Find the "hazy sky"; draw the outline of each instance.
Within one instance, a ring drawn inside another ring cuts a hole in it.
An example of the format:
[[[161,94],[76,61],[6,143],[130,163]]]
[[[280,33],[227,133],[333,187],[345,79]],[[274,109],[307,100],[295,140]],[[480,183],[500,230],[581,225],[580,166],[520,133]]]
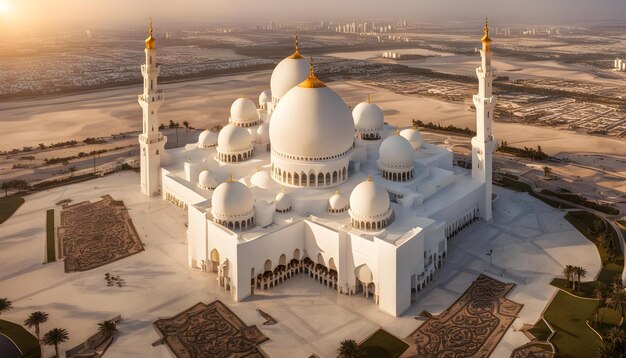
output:
[[[126,26],[144,23],[147,16],[151,15],[163,24],[173,25],[178,23],[203,24],[222,22],[257,22],[270,19],[299,21],[305,20],[372,19],[462,20],[470,22],[479,20],[488,14],[494,24],[516,23],[587,22],[608,21],[626,23],[626,0],[260,0],[70,0],[0,0],[0,27],[25,30],[43,27],[54,28],[61,26],[72,26],[82,28],[106,26]]]

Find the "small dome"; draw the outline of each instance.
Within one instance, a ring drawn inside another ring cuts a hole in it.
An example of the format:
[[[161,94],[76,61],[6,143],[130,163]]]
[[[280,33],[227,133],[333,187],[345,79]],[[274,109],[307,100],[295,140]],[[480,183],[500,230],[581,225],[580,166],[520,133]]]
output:
[[[238,152],[248,150],[252,145],[252,139],[250,133],[246,129],[236,126],[232,124],[228,124],[222,128],[218,136],[218,149],[223,152]]]
[[[200,134],[198,138],[197,146],[200,148],[211,148],[216,146],[218,141],[218,134],[207,129]]]
[[[274,69],[271,76],[270,85],[272,97],[279,99],[283,97],[290,89],[298,85],[309,77],[309,61],[305,60],[302,56],[291,56],[282,60]]]
[[[283,188],[283,191],[279,192],[276,196],[275,198],[276,206],[276,211],[281,212],[285,212],[290,210],[292,205],[292,201],[291,196],[285,193]]]
[[[217,186],[212,195],[212,211],[213,215],[221,219],[227,219],[249,215],[254,210],[254,200],[252,192],[247,186],[240,182],[229,180]]]
[[[349,198],[341,194],[337,191],[336,193],[332,195],[329,199],[329,209],[333,211],[341,211],[345,209],[349,206]]]
[[[259,96],[259,106],[262,106],[271,101],[272,94],[270,90],[264,90]]]
[[[259,114],[254,103],[251,99],[245,98],[239,98],[232,103],[230,111],[231,121],[237,123],[242,123],[257,122],[259,119]]]
[[[363,219],[372,219],[385,216],[390,211],[390,202],[388,192],[384,187],[368,178],[369,179],[357,185],[352,192],[350,196],[350,213],[354,218]]]
[[[204,170],[199,174],[198,178],[198,182],[197,184],[201,189],[208,190],[212,190],[216,188],[218,186],[219,182],[217,175],[213,172],[208,170]]]
[[[409,128],[401,131],[400,134],[403,137],[408,140],[414,150],[416,150],[422,147],[425,142],[425,141],[421,133],[415,128]]]
[[[385,139],[381,144],[379,150],[379,162],[383,165],[390,168],[413,168],[413,148],[407,139],[397,133]]]
[[[256,173],[252,175],[250,180],[253,185],[258,187],[262,189],[272,189],[276,188],[276,182],[272,179],[270,174],[266,171],[261,170],[256,172]]]
[[[270,141],[269,130],[269,126],[266,122],[257,128],[256,133],[257,137],[257,141],[260,143],[269,143]]]
[[[368,101],[369,102],[361,102],[353,109],[352,114],[355,126],[357,130],[371,131],[378,130],[382,128],[384,124],[384,116],[383,112],[378,105],[375,104]]]

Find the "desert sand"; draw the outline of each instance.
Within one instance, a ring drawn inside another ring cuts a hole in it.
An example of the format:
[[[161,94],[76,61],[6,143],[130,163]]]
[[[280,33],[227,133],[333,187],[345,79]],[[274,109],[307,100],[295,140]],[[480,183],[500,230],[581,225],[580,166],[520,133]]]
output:
[[[135,99],[142,88],[138,85],[103,91],[53,98],[0,102],[0,150],[73,139],[80,140],[89,136],[94,137],[116,133],[141,130],[141,110]],[[161,85],[166,98],[160,112],[161,122],[166,123],[170,120],[178,122],[188,121],[193,127],[204,128],[227,123],[231,102],[238,97],[249,97],[256,101],[260,92],[269,87],[270,70],[259,72]],[[400,95],[388,90],[367,86],[358,81],[337,81],[328,85],[337,91],[351,107],[371,95],[373,100],[384,110],[387,122],[395,125],[408,126],[413,118],[443,124],[475,128],[475,113],[469,110],[469,103],[459,104],[421,97]],[[549,155],[564,152],[582,152],[621,155],[626,152],[626,142],[601,136],[592,136],[521,124],[494,123],[494,135],[512,145],[535,147],[540,144]]]

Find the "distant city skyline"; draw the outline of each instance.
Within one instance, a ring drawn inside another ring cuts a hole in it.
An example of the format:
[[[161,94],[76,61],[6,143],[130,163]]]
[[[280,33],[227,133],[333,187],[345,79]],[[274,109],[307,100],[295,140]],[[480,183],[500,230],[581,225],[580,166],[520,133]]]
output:
[[[163,0],[106,0],[83,1],[79,0],[0,0],[0,29],[9,30],[13,33],[73,28],[84,29],[108,27],[127,28],[142,25],[150,15],[161,24],[169,26],[186,24],[195,25],[222,23],[258,23],[269,20],[294,22],[332,20],[371,20],[400,19],[425,21],[430,20],[439,21],[444,20],[469,22],[489,16],[496,25],[534,23],[538,24],[620,22],[626,17],[626,8],[622,0],[599,0],[591,2],[586,0],[528,0],[523,2],[511,0],[477,0],[469,2],[462,2],[455,0],[395,0],[388,2],[349,0],[336,1],[324,0],[311,1],[275,0],[268,2],[260,2],[249,0],[238,0],[227,2],[212,0],[186,0],[181,3]]]

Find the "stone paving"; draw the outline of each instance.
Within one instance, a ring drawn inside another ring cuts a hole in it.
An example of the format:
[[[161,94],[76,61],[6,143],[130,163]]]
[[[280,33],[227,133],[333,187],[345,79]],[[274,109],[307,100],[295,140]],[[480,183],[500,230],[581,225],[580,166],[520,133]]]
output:
[[[516,318],[523,306],[503,297],[516,286],[513,284],[506,284],[481,274],[457,301],[440,315],[430,318],[406,339],[412,344],[410,348],[402,357],[489,357],[507,330]]]
[[[220,301],[215,301],[210,304],[199,303],[171,318],[158,319],[154,324],[162,335],[166,343],[176,357],[183,358],[208,357],[245,357],[249,358],[264,357],[263,353],[259,350],[257,346],[268,339],[255,325],[247,326],[225,305]]]
[[[29,195],[26,202],[0,229],[0,292],[9,292],[15,308],[7,313],[5,319],[20,322],[34,310],[45,307],[51,318],[49,325],[70,328],[70,340],[62,345],[62,350],[81,344],[92,334],[96,323],[120,314],[124,317],[118,326],[121,333],[105,356],[137,358],[172,358],[171,351],[166,344],[151,345],[161,338],[153,323],[160,318],[173,316],[200,302],[222,301],[247,324],[254,324],[270,339],[261,345],[263,352],[271,357],[334,357],[340,340],[353,339],[360,342],[381,328],[398,337],[407,337],[424,321],[413,319],[425,309],[436,316],[452,305],[481,273],[505,282],[513,282],[518,285],[507,295],[508,299],[525,305],[492,354],[492,357],[509,357],[514,349],[528,343],[528,339],[519,329],[526,323],[535,323],[557,289],[548,284],[574,257],[577,264],[587,268],[589,280],[596,276],[600,268],[600,259],[594,246],[562,218],[564,214],[527,195],[495,187],[498,198],[494,207],[494,220],[489,223],[477,221],[448,243],[448,255],[445,264],[435,275],[433,282],[413,298],[412,307],[400,317],[394,317],[381,311],[370,297],[337,295],[335,291],[299,275],[267,291],[260,290],[242,302],[233,301],[230,293],[217,284],[215,274],[189,269],[186,230],[187,215],[183,211],[157,197],[147,198],[136,189],[140,178],[133,172],[121,172],[106,177]],[[63,199],[71,198],[74,204],[106,195],[123,201],[146,248],[140,255],[133,255],[101,267],[70,275],[64,273],[62,260],[43,265],[45,229],[42,213]],[[123,287],[108,287],[102,277],[108,272],[121,277],[127,282]],[[279,322],[274,325],[261,325],[265,320],[256,310],[263,310]],[[44,357],[53,355],[54,347],[43,346]],[[486,255],[493,248],[493,256]]]
[[[143,250],[143,245],[134,227],[127,210],[122,201],[115,201],[110,195],[104,195],[101,200],[94,202],[86,201],[63,207],[61,214],[61,225],[58,230],[58,234],[65,260],[65,272],[84,271],[101,266],[139,252]]]

